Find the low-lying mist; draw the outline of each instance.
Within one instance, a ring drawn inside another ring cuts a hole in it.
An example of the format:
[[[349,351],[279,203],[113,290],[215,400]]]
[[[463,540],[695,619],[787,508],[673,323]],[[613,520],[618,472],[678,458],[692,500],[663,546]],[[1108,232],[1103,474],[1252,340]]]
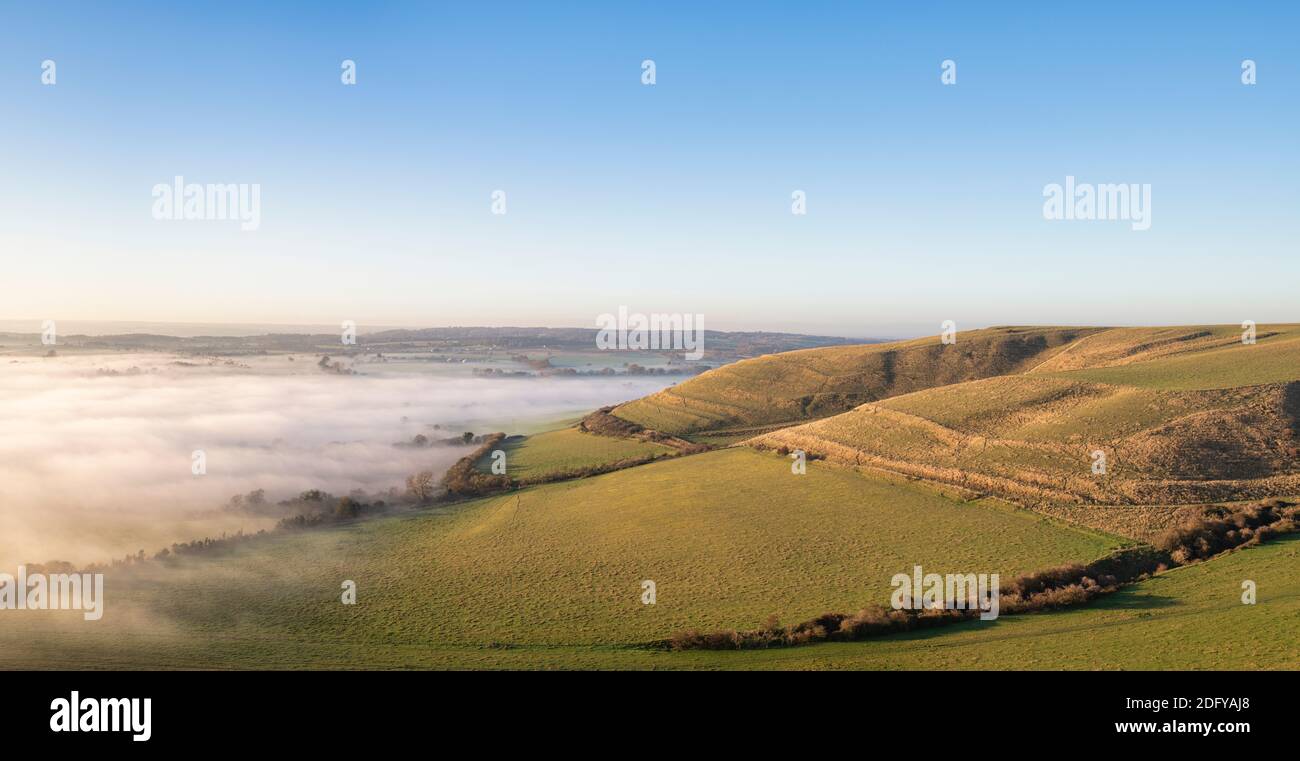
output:
[[[343,495],[358,489],[371,493],[402,486],[407,475],[425,467],[440,472],[470,450],[460,447],[394,447],[421,433],[435,440],[469,432],[525,432],[539,425],[657,390],[671,382],[660,377],[484,379],[439,368],[407,372],[363,369],[359,376],[321,372],[310,355],[215,361],[156,354],[0,359],[0,570],[24,562],[95,562],[143,550],[150,555],[173,542],[269,527],[274,521],[223,508],[232,496],[263,488],[269,501],[283,499],[313,488]],[[192,474],[192,454],[199,449],[206,455],[206,475]]]

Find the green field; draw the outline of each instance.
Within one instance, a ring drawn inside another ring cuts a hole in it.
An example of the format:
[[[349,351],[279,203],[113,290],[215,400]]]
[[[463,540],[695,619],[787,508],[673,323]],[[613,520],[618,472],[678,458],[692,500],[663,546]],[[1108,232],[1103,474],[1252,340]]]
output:
[[[413,635],[396,621],[388,632],[333,631],[286,626],[291,598],[304,597],[312,610],[335,606],[331,590],[306,591],[280,577],[270,586],[253,588],[247,578],[237,583],[239,603],[254,602],[250,617],[231,610],[229,595],[189,608],[188,613],[227,619],[194,628],[140,610],[146,599],[156,603],[160,588],[134,593],[130,622],[105,620],[96,625],[72,620],[70,614],[46,614],[43,623],[30,616],[0,628],[0,668],[475,668],[830,669],[1300,669],[1300,652],[1295,645],[1295,628],[1300,612],[1300,538],[1294,535],[1203,563],[1168,572],[1077,609],[1003,618],[863,641],[757,651],[700,651],[676,653],[613,645],[452,645]],[[215,578],[202,585],[189,576],[166,587],[196,595],[219,592]],[[336,549],[341,536],[317,535],[291,553]],[[1240,603],[1241,582],[1247,578],[1258,584],[1258,602],[1253,607]],[[370,617],[359,605],[353,617],[356,624]]]
[[[481,659],[523,652],[554,655],[563,665],[583,666],[583,653],[635,651],[685,628],[754,627],[772,613],[791,623],[824,612],[887,602],[890,577],[917,564],[936,571],[1013,574],[1067,561],[1090,560],[1117,546],[1119,540],[994,502],[960,503],[925,489],[896,485],[813,463],[806,476],[791,475],[788,460],[739,448],[681,458],[594,478],[553,484],[442,510],[276,537],[226,558],[186,562],[177,568],[149,567],[128,583],[110,576],[105,619],[86,623],[67,613],[24,616],[0,630],[0,667],[56,665],[61,656],[92,666],[189,667],[331,667],[472,666]],[[358,583],[358,605],[339,604],[340,583],[347,578]],[[641,604],[641,582],[657,582],[657,605]]]
[[[906,669],[963,669],[986,670],[1037,669],[1182,669],[1300,669],[1300,649],[1295,638],[1300,617],[1300,536],[1292,535],[1267,544],[1162,574],[1081,608],[997,619],[858,643],[841,643],[754,653],[715,653],[710,666],[725,668]],[[1241,603],[1242,581],[1256,581],[1258,598],[1255,606]]]
[[[675,452],[672,448],[657,443],[595,435],[571,427],[527,436],[521,440],[508,441],[502,448],[506,455],[507,476],[522,479],[540,478],[561,473],[614,463],[618,461],[656,455],[670,455]],[[490,460],[486,458],[478,464],[481,469],[487,470]]]

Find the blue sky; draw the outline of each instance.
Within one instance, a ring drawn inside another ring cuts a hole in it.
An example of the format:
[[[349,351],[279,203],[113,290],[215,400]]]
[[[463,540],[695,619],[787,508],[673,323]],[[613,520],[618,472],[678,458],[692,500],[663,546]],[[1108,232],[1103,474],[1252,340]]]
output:
[[[275,4],[228,2],[202,5],[4,2],[0,12],[0,318],[392,325],[594,325],[597,314],[617,310],[702,313],[709,328],[792,330],[853,335],[932,333],[948,318],[961,327],[1011,323],[1143,324],[1296,320],[1300,88],[1299,13],[1293,4],[1093,3],[1067,9],[1042,4],[854,3]],[[262,226],[246,233],[232,222],[154,220],[150,188],[177,175],[191,182],[260,183]],[[1152,229],[1139,233],[1120,221],[1044,221],[1042,190],[1070,175],[1090,183],[1150,183]],[[1257,61],[1258,85],[1241,84],[1241,60]],[[339,82],[343,59],[357,62],[357,85]],[[491,214],[491,192],[506,190],[508,214]],[[656,85],[641,85],[641,60],[656,61]],[[57,62],[57,85],[39,82],[44,59]],[[807,192],[808,214],[789,213],[795,189]],[[939,82],[944,59],[957,62],[957,84]]]

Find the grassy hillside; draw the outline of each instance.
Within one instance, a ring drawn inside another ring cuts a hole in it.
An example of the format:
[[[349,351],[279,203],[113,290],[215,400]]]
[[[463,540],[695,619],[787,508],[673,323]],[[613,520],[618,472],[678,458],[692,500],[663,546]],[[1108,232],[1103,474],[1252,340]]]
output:
[[[727,365],[616,409],[616,415],[646,427],[675,435],[697,434],[801,422],[842,412],[863,403],[931,387],[1027,370],[1047,360],[1074,340],[1097,331],[1090,328],[993,328],[959,333],[956,345],[942,345],[937,337],[883,344],[819,348],[766,356]]]
[[[964,624],[948,629],[897,635],[879,640],[759,652],[710,653],[712,658],[700,659],[711,668],[757,668],[994,670],[1017,669],[1238,669],[1300,669],[1295,623],[1300,615],[1300,536],[1292,535],[1264,545],[1163,574],[1078,609]],[[1241,603],[1242,581],[1249,579],[1257,583],[1258,598],[1254,606]]]
[[[507,476],[520,479],[535,479],[647,456],[675,454],[675,449],[661,444],[638,440],[595,435],[570,427],[510,440],[502,448],[506,454]],[[490,465],[490,459],[479,462],[480,468],[485,469]]]
[[[0,631],[0,667],[57,665],[67,658],[103,667],[263,666],[386,667],[413,665],[469,666],[500,653],[508,664],[512,650],[540,655],[536,664],[582,665],[585,652],[606,652],[664,638],[683,628],[751,627],[773,614],[791,622],[830,610],[888,601],[890,576],[918,564],[936,571],[1012,574],[1066,561],[1093,559],[1118,545],[1118,540],[994,502],[961,503],[925,489],[891,483],[812,463],[806,475],[791,475],[788,460],[739,448],[671,460],[594,478],[548,485],[435,512],[271,538],[226,558],[185,562],[174,568],[149,566],[131,580],[110,577],[106,617],[93,624],[64,613],[16,617]],[[339,604],[340,584],[347,578],[357,582],[358,605]],[[657,605],[641,604],[641,582],[657,582]]]
[[[1177,342],[1184,350],[1175,353],[1155,336],[1124,330],[1128,350],[1141,343],[1158,356],[1097,369],[1033,372],[939,387],[864,405],[848,413],[755,437],[755,446],[796,448],[825,454],[837,462],[883,469],[997,494],[1025,503],[1074,502],[1158,505],[1222,501],[1300,493],[1300,339],[1279,330],[1255,345],[1211,343],[1215,336]],[[1094,352],[1093,360],[1121,355],[1107,333],[1091,335],[1051,361],[1059,364],[1073,354],[1106,343],[1106,352]],[[1106,473],[1093,472],[1095,451],[1106,454]],[[1199,351],[1186,348],[1204,342]]]
[[[1068,348],[1036,367],[1033,372],[1056,372],[1119,367],[1156,360],[1182,358],[1226,348],[1240,347],[1253,350],[1250,346],[1242,343],[1242,328],[1231,325],[1203,325],[1196,326],[1109,328],[1083,337]],[[1300,327],[1294,324],[1258,325],[1256,331],[1257,346],[1281,343],[1300,337]]]
[[[1300,332],[1293,326],[1271,326],[1267,333],[1261,327],[1256,345],[1241,344],[1239,330],[1230,339],[1207,344],[1197,351],[1186,351],[1143,361],[1086,369],[1080,369],[1062,373],[1063,377],[1113,384],[1119,384],[1166,390],[1222,389],[1261,384],[1274,384],[1300,380]]]
[[[0,631],[0,668],[166,668],[170,667],[415,668],[870,669],[1300,669],[1294,622],[1300,615],[1300,536],[1293,535],[1163,574],[1078,609],[1003,618],[862,641],[760,651],[666,652],[616,646],[559,645],[499,647],[447,644],[396,627],[366,635],[354,631],[345,636],[287,625],[288,597],[308,598],[312,608],[336,609],[332,591],[311,588],[317,577],[308,575],[306,588],[276,574],[259,585],[246,577],[235,588],[241,600],[255,603],[251,621],[227,610],[206,626],[164,619],[154,612],[164,587],[198,595],[225,588],[214,575],[205,587],[195,580],[212,573],[201,563],[183,579],[118,602],[116,617],[89,625],[62,613],[11,619]],[[315,549],[334,550],[346,537],[330,532],[296,538],[308,545],[276,552],[282,559]],[[1254,606],[1241,604],[1241,583],[1247,579],[1257,582],[1258,600]],[[277,595],[286,609],[269,620],[262,612]],[[372,614],[358,609],[358,620]]]

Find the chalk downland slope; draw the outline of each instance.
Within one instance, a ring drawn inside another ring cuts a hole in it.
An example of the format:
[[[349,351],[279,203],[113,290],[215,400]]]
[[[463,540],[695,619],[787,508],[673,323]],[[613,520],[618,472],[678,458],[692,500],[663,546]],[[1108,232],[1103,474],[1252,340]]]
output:
[[[1093,357],[1094,363],[1087,366],[1054,369],[1055,361],[1036,368],[1035,372],[1055,374],[1074,379],[1165,390],[1192,390],[1223,389],[1300,380],[1300,326],[1289,324],[1258,326],[1256,344],[1242,344],[1240,330],[1235,328],[1214,328],[1188,329],[1190,333],[1211,332],[1214,336],[1177,342],[1177,352],[1167,345],[1134,356],[1141,357],[1159,350],[1159,355],[1119,362],[1107,357]],[[1107,333],[1079,342],[1064,356],[1057,358],[1063,365],[1077,353],[1085,356],[1089,347],[1107,337]]]
[[[1028,370],[1048,360],[1076,340],[1099,331],[1094,328],[999,327],[960,333],[956,345],[942,345],[937,337],[882,344],[817,348],[764,356],[723,366],[644,398],[617,407],[614,414],[644,427],[675,435],[694,435],[795,424],[843,412],[865,403],[923,389]]]
[[[1037,366],[1033,371],[1041,373],[1119,367],[1155,360],[1191,355],[1243,346],[1241,328],[1237,326],[1202,325],[1196,326],[1108,328],[1082,338],[1069,348]],[[1300,326],[1292,324],[1256,326],[1256,340],[1260,343],[1277,344],[1300,338]]]
[[[1300,338],[1279,329],[1255,345],[1223,343],[1205,336],[1177,341],[1186,351],[1172,352],[1161,338],[1180,331],[1151,331],[1146,335],[1125,329],[1122,343],[1104,333],[1090,336],[1048,362],[1052,366],[1072,365],[1091,351],[1092,361],[1119,362],[1100,368],[1048,371],[1042,364],[1029,373],[930,389],[861,406],[850,412],[755,437],[748,443],[760,448],[784,447],[823,454],[833,461],[947,483],[1033,505],[1045,502],[1168,505],[1300,494]],[[1145,344],[1157,357],[1140,361],[1116,361],[1117,355],[1132,356],[1128,349]],[[1095,451],[1105,454],[1105,474],[1094,473]]]

